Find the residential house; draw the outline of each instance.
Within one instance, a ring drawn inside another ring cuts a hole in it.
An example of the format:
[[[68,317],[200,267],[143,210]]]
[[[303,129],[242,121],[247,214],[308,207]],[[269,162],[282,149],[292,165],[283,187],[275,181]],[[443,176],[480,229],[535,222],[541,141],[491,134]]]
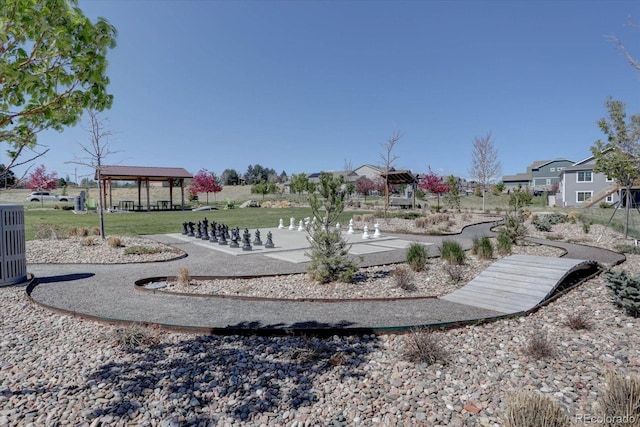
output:
[[[566,159],[561,158],[553,160],[534,161],[527,169],[527,172],[514,175],[507,175],[503,176],[502,181],[505,186],[505,190],[514,189],[518,187],[528,187],[532,190],[547,191],[552,190],[555,184],[559,184],[560,179],[559,176],[564,169],[573,165],[573,161]]]
[[[605,174],[594,172],[595,160],[593,155],[562,170],[560,176],[560,180],[559,191],[556,195],[556,202],[559,206],[574,207],[588,207],[596,203],[605,202],[609,204],[613,204],[619,202],[618,185],[614,180],[608,178]]]

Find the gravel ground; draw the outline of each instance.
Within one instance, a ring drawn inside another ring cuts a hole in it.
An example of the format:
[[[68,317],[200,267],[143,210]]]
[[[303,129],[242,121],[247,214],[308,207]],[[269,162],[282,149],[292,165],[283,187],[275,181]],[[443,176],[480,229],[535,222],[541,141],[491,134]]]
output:
[[[496,426],[503,425],[507,397],[515,391],[528,390],[540,392],[566,408],[577,426],[582,415],[596,414],[595,402],[605,391],[605,373],[612,371],[627,376],[640,376],[640,322],[614,306],[602,277],[596,277],[529,316],[432,333],[434,348],[442,351],[443,359],[431,365],[408,358],[407,349],[418,334],[339,337],[321,339],[300,337],[204,336],[173,333],[138,326],[126,328],[104,325],[54,313],[29,303],[21,287],[0,288],[0,426],[175,426],[192,425],[307,426],[324,425],[349,426]],[[574,239],[597,239],[597,226],[586,236],[579,225],[559,224],[552,232]],[[552,349],[547,357],[538,360],[526,351],[535,334]],[[637,274],[640,268],[640,256],[630,255],[625,263],[617,267]],[[567,325],[569,318],[579,315],[588,322],[589,329],[575,330]],[[612,248],[621,242],[620,236],[609,232],[597,244]],[[431,292],[446,292],[431,278]],[[426,275],[437,269],[433,260]],[[31,244],[29,256],[37,257]]]

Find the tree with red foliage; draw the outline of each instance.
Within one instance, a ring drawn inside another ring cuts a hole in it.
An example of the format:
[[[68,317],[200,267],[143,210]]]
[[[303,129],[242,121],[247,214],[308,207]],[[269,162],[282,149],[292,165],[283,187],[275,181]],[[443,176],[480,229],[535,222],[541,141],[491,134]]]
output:
[[[365,176],[364,176],[356,180],[355,184],[356,188],[359,193],[363,194],[366,203],[366,198],[372,191],[376,189],[376,185],[373,180]]]
[[[56,171],[49,174],[47,174],[45,166],[41,164],[28,176],[28,180],[26,184],[26,187],[34,191],[52,190],[56,188],[58,179]]]
[[[432,170],[430,166],[428,168],[428,173],[420,177],[418,187],[431,193],[437,195],[437,199],[438,203],[437,208],[437,212],[440,209],[439,202],[441,195],[450,191],[451,187],[444,182],[441,177],[437,176]]]
[[[222,188],[219,184],[215,173],[210,172],[206,169],[201,169],[193,178],[190,186],[188,190],[192,195],[196,195],[199,193],[205,192],[207,198],[206,202],[209,203],[208,198],[208,194],[212,192],[214,195],[222,190]]]

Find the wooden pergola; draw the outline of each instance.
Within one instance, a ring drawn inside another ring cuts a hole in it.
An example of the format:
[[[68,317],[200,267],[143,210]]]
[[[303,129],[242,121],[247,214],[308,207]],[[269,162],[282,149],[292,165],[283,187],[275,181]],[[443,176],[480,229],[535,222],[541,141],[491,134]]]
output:
[[[112,195],[112,181],[136,181],[138,189],[138,198],[131,210],[149,210],[184,209],[185,205],[184,184],[185,179],[194,178],[191,174],[183,168],[163,167],[125,166],[120,166],[107,165],[96,168],[95,179],[102,181],[101,198],[101,207],[113,206]],[[151,205],[149,187],[149,182],[168,182],[169,188],[169,200],[161,206],[159,205]],[[173,190],[176,183],[179,183],[181,200],[179,205],[173,203]],[[142,204],[142,184],[145,183],[146,195],[146,206]]]
[[[394,185],[411,184],[413,189],[412,194],[412,207],[415,208],[416,204],[415,199],[416,185],[419,181],[418,177],[408,170],[392,170],[387,173],[381,173],[380,175],[385,181],[387,185],[385,193],[385,206],[388,206],[389,202],[389,186]]]

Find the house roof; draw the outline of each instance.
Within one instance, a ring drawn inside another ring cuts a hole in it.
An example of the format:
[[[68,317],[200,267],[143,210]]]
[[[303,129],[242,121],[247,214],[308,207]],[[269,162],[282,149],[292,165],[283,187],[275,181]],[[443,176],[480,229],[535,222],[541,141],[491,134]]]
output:
[[[521,174],[509,175],[504,175],[502,179],[503,183],[511,181],[528,181],[532,178],[529,174],[525,173],[519,173]]]
[[[126,181],[131,180],[143,179],[151,181],[166,181],[171,179],[194,178],[191,174],[183,168],[165,167],[128,166],[123,166],[105,165],[100,167],[100,174],[102,178],[110,178],[114,180],[122,180]],[[97,178],[97,170],[96,172],[96,180]]]

